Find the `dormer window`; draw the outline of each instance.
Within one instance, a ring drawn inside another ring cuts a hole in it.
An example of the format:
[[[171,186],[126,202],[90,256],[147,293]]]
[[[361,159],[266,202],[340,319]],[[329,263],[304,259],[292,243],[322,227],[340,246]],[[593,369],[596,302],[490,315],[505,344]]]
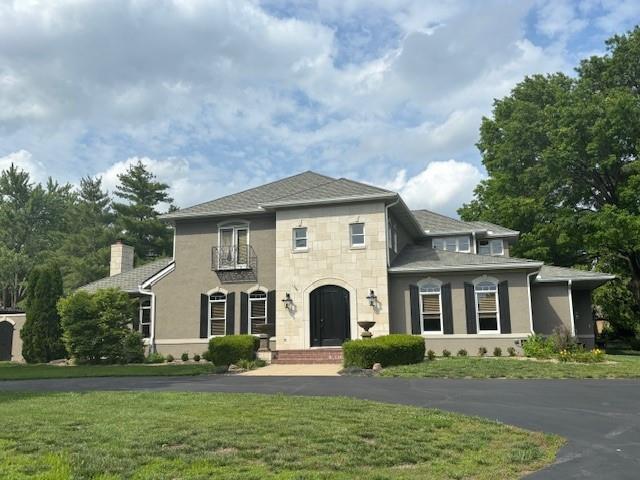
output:
[[[491,240],[480,240],[478,243],[478,253],[482,255],[504,255],[503,243],[503,239],[493,239]]]
[[[458,236],[456,237],[440,237],[432,239],[432,246],[434,249],[441,250],[459,252],[463,252],[467,253],[470,252],[470,241],[469,237],[465,236]]]

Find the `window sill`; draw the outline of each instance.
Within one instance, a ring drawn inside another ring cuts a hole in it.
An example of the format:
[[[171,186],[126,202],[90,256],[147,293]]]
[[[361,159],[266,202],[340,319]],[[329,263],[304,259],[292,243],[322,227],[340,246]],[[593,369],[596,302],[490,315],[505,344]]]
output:
[[[366,245],[352,245],[351,247],[350,245],[350,250],[364,250],[366,249]]]
[[[310,249],[309,248],[306,248],[302,249],[292,249],[292,253],[296,254],[301,253],[308,253]]]

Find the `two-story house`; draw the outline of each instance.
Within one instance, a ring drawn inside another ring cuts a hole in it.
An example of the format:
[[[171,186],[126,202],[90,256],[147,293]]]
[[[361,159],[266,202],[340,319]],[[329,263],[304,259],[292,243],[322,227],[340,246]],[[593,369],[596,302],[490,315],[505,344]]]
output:
[[[164,215],[175,229],[174,255],[134,269],[132,248],[119,243],[112,247],[112,275],[83,287],[88,290],[116,286],[140,298],[139,328],[152,348],[164,354],[201,353],[212,336],[268,331],[272,350],[281,352],[340,346],[345,340],[359,338],[363,331],[358,321],[374,321],[372,334],[407,333],[424,336],[427,347],[438,352],[465,348],[473,355],[479,347],[516,347],[533,332],[548,334],[563,325],[589,346],[595,342],[590,291],[614,277],[604,274],[544,265],[537,261],[511,257],[509,252],[519,233],[487,222],[465,222],[424,210],[411,211],[397,193],[350,180],[307,172]]]

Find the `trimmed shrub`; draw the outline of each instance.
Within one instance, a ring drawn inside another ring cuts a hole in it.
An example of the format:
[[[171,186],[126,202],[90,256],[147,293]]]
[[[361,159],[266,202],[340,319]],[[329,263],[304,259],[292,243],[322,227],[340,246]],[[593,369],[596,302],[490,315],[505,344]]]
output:
[[[343,345],[344,363],[345,367],[350,367],[354,366],[362,368],[369,369],[376,363],[380,363],[384,367],[395,365],[402,365],[423,362],[425,355],[425,346],[424,339],[419,336],[400,334],[393,334],[367,339],[346,341]]]
[[[487,354],[487,350],[486,347],[479,347],[478,351],[478,355],[481,357],[483,357]]]
[[[197,354],[196,353],[193,357],[193,359],[195,362],[199,362],[201,360],[201,356]]]
[[[496,357],[501,357],[502,355],[502,349],[499,347],[495,347],[493,351],[493,356]]]
[[[466,357],[468,354],[466,349],[461,349],[457,352],[457,356],[462,357]]]
[[[168,354],[166,357],[166,362],[169,363],[173,362],[175,360],[173,356],[174,355]]]
[[[433,350],[429,349],[427,352],[427,358],[430,360],[434,360],[436,355],[435,356],[435,352]]]
[[[241,360],[253,360],[256,352],[259,346],[259,338],[252,335],[231,335],[228,336],[212,338],[209,343],[209,349],[207,353],[207,360],[211,361],[214,365],[221,366],[227,366],[236,363]]]
[[[554,351],[552,343],[545,338],[536,334],[532,334],[523,342],[523,349],[525,356],[537,358],[549,358],[553,355]]]
[[[141,334],[138,332],[130,331],[125,337],[123,341],[122,352],[122,363],[141,363],[145,360],[143,339]]]
[[[517,354],[517,352],[515,348],[513,347],[509,347],[507,350],[509,356],[511,357],[515,357]]]
[[[449,350],[445,349],[443,349],[442,354],[443,357],[447,358],[451,356],[451,352]]]
[[[157,352],[152,352],[144,359],[145,363],[151,364],[155,364],[164,363],[165,361],[165,357],[161,354]]]
[[[189,360],[189,356],[186,352],[181,355],[181,359],[184,363],[185,362]]]

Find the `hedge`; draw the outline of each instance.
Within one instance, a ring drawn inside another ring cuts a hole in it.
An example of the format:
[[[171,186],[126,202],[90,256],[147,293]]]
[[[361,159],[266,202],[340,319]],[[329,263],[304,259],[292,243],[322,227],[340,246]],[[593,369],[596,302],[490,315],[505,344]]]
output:
[[[384,367],[395,365],[402,365],[423,362],[425,355],[425,344],[424,339],[420,336],[416,336],[400,334],[389,335],[377,337],[370,339],[354,340],[345,342],[343,346],[344,366],[349,367],[371,368],[375,363],[379,363]]]
[[[211,361],[214,365],[221,366],[227,366],[236,363],[241,360],[253,360],[255,357],[255,353],[259,346],[259,338],[252,335],[230,335],[222,337],[215,337],[210,340],[207,355],[207,360]]]

